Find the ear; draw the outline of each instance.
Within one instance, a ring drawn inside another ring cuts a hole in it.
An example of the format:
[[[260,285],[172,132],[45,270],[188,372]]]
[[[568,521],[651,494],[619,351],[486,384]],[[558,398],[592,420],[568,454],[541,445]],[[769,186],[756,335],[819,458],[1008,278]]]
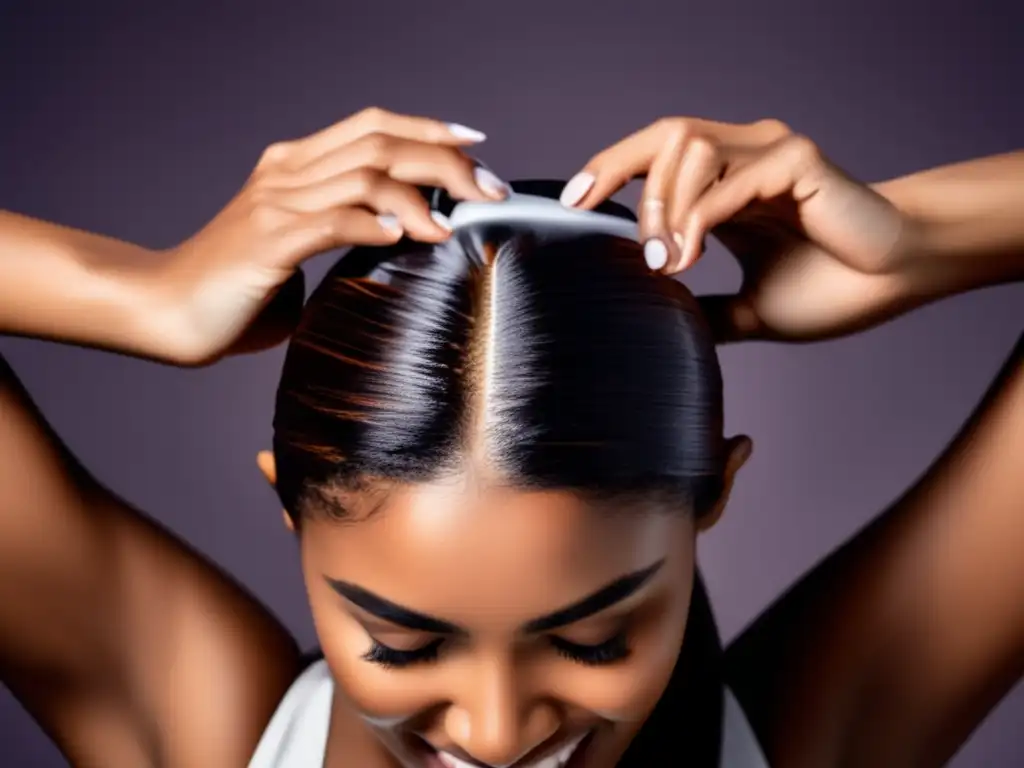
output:
[[[259,452],[256,459],[258,467],[271,487],[275,487],[277,478],[275,458],[272,452],[264,450]],[[287,512],[283,510],[282,512],[285,525],[289,531],[294,532],[294,524]]]
[[[727,457],[723,477],[723,487],[721,495],[713,508],[705,513],[697,522],[697,529],[699,533],[708,530],[716,524],[723,514],[732,490],[737,474],[751,456],[753,448],[752,440],[748,436],[740,435],[727,439],[726,444]]]

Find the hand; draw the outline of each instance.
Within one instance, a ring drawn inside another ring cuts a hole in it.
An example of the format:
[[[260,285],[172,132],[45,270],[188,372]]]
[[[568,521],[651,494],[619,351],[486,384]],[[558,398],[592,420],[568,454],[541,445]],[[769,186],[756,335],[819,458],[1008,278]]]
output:
[[[743,272],[743,285],[737,295],[702,297],[702,303],[720,341],[745,339],[812,340],[848,333],[886,319],[901,310],[906,299],[903,273],[914,239],[914,223],[878,192],[853,180],[827,160],[813,142],[772,119],[741,125],[686,118],[664,118],[597,154],[565,188],[563,203],[590,209],[636,177],[646,177],[639,218],[648,266],[671,275],[691,266],[702,255],[704,237],[711,232],[737,257]]]
[[[368,109],[307,138],[275,144],[266,150],[242,191],[197,235],[161,255],[156,300],[169,309],[163,334],[174,351],[166,356],[195,363],[207,362],[225,354],[264,348],[284,340],[295,325],[304,297],[299,265],[310,256],[338,247],[358,244],[381,245],[394,243],[404,235],[432,244],[448,238],[450,231],[442,216],[433,217],[416,185],[444,186],[453,197],[471,200],[502,199],[507,193],[507,186],[468,157],[461,148],[484,138],[473,130],[424,118],[398,115],[379,109]]]

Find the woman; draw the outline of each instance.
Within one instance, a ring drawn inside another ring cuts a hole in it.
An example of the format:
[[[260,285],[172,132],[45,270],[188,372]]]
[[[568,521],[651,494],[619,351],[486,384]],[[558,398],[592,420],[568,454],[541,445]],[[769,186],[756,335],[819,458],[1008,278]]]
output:
[[[296,269],[304,258],[336,245],[390,246],[348,255],[311,300],[289,350],[276,412],[274,457],[260,457],[296,531],[324,660],[306,669],[288,632],[231,580],[90,478],[50,433],[9,371],[4,376],[0,438],[0,667],[4,681],[76,765],[292,765],[304,745],[324,766],[533,765],[555,753],[573,766],[739,763],[731,740],[743,734],[738,698],[772,766],[940,765],[1020,676],[1024,644],[1024,571],[1020,564],[1022,491],[1017,472],[1024,431],[1022,343],[957,441],[907,495],[770,609],[717,663],[713,628],[693,575],[694,535],[715,522],[752,444],[745,438],[723,439],[711,338],[690,294],[660,275],[691,265],[712,230],[740,259],[746,278],[739,296],[705,298],[704,311],[717,340],[826,338],[870,326],[944,295],[1024,276],[1020,154],[989,159],[863,187],[830,165],[811,144],[774,122],[737,126],[685,119],[662,120],[596,156],[564,190],[564,204],[594,209],[631,177],[647,175],[640,219],[644,250],[607,237],[555,243],[520,236],[476,244],[452,237],[414,185],[436,185],[467,201],[500,200],[508,189],[461,151],[479,137],[461,127],[370,110],[306,139],[271,147],[243,191],[206,228],[176,249],[160,253],[10,215],[1,220],[0,329],[192,365],[279,342],[294,330],[302,301]],[[627,405],[614,415],[605,404],[617,393]]]

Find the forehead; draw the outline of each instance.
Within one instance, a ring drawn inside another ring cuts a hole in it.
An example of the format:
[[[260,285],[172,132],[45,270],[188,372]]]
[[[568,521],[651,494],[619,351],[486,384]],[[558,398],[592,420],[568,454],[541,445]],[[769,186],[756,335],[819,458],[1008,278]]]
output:
[[[395,602],[456,621],[500,610],[516,609],[528,618],[568,603],[618,577],[666,558],[669,567],[692,567],[693,525],[685,514],[672,515],[639,506],[617,510],[599,509],[570,493],[559,491],[522,491],[500,488],[469,489],[453,482],[395,488],[370,519],[343,525],[318,519],[303,531],[304,563],[314,579],[323,575],[356,583]]]

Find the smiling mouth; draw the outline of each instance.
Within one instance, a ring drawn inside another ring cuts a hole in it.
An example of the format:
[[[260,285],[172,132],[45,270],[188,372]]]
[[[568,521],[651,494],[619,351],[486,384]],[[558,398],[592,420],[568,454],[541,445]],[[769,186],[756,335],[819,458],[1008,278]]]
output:
[[[588,732],[572,740],[556,751],[541,759],[522,763],[516,763],[514,768],[564,768],[590,733]],[[467,762],[442,751],[438,751],[435,756],[445,768],[481,768],[480,764]]]

